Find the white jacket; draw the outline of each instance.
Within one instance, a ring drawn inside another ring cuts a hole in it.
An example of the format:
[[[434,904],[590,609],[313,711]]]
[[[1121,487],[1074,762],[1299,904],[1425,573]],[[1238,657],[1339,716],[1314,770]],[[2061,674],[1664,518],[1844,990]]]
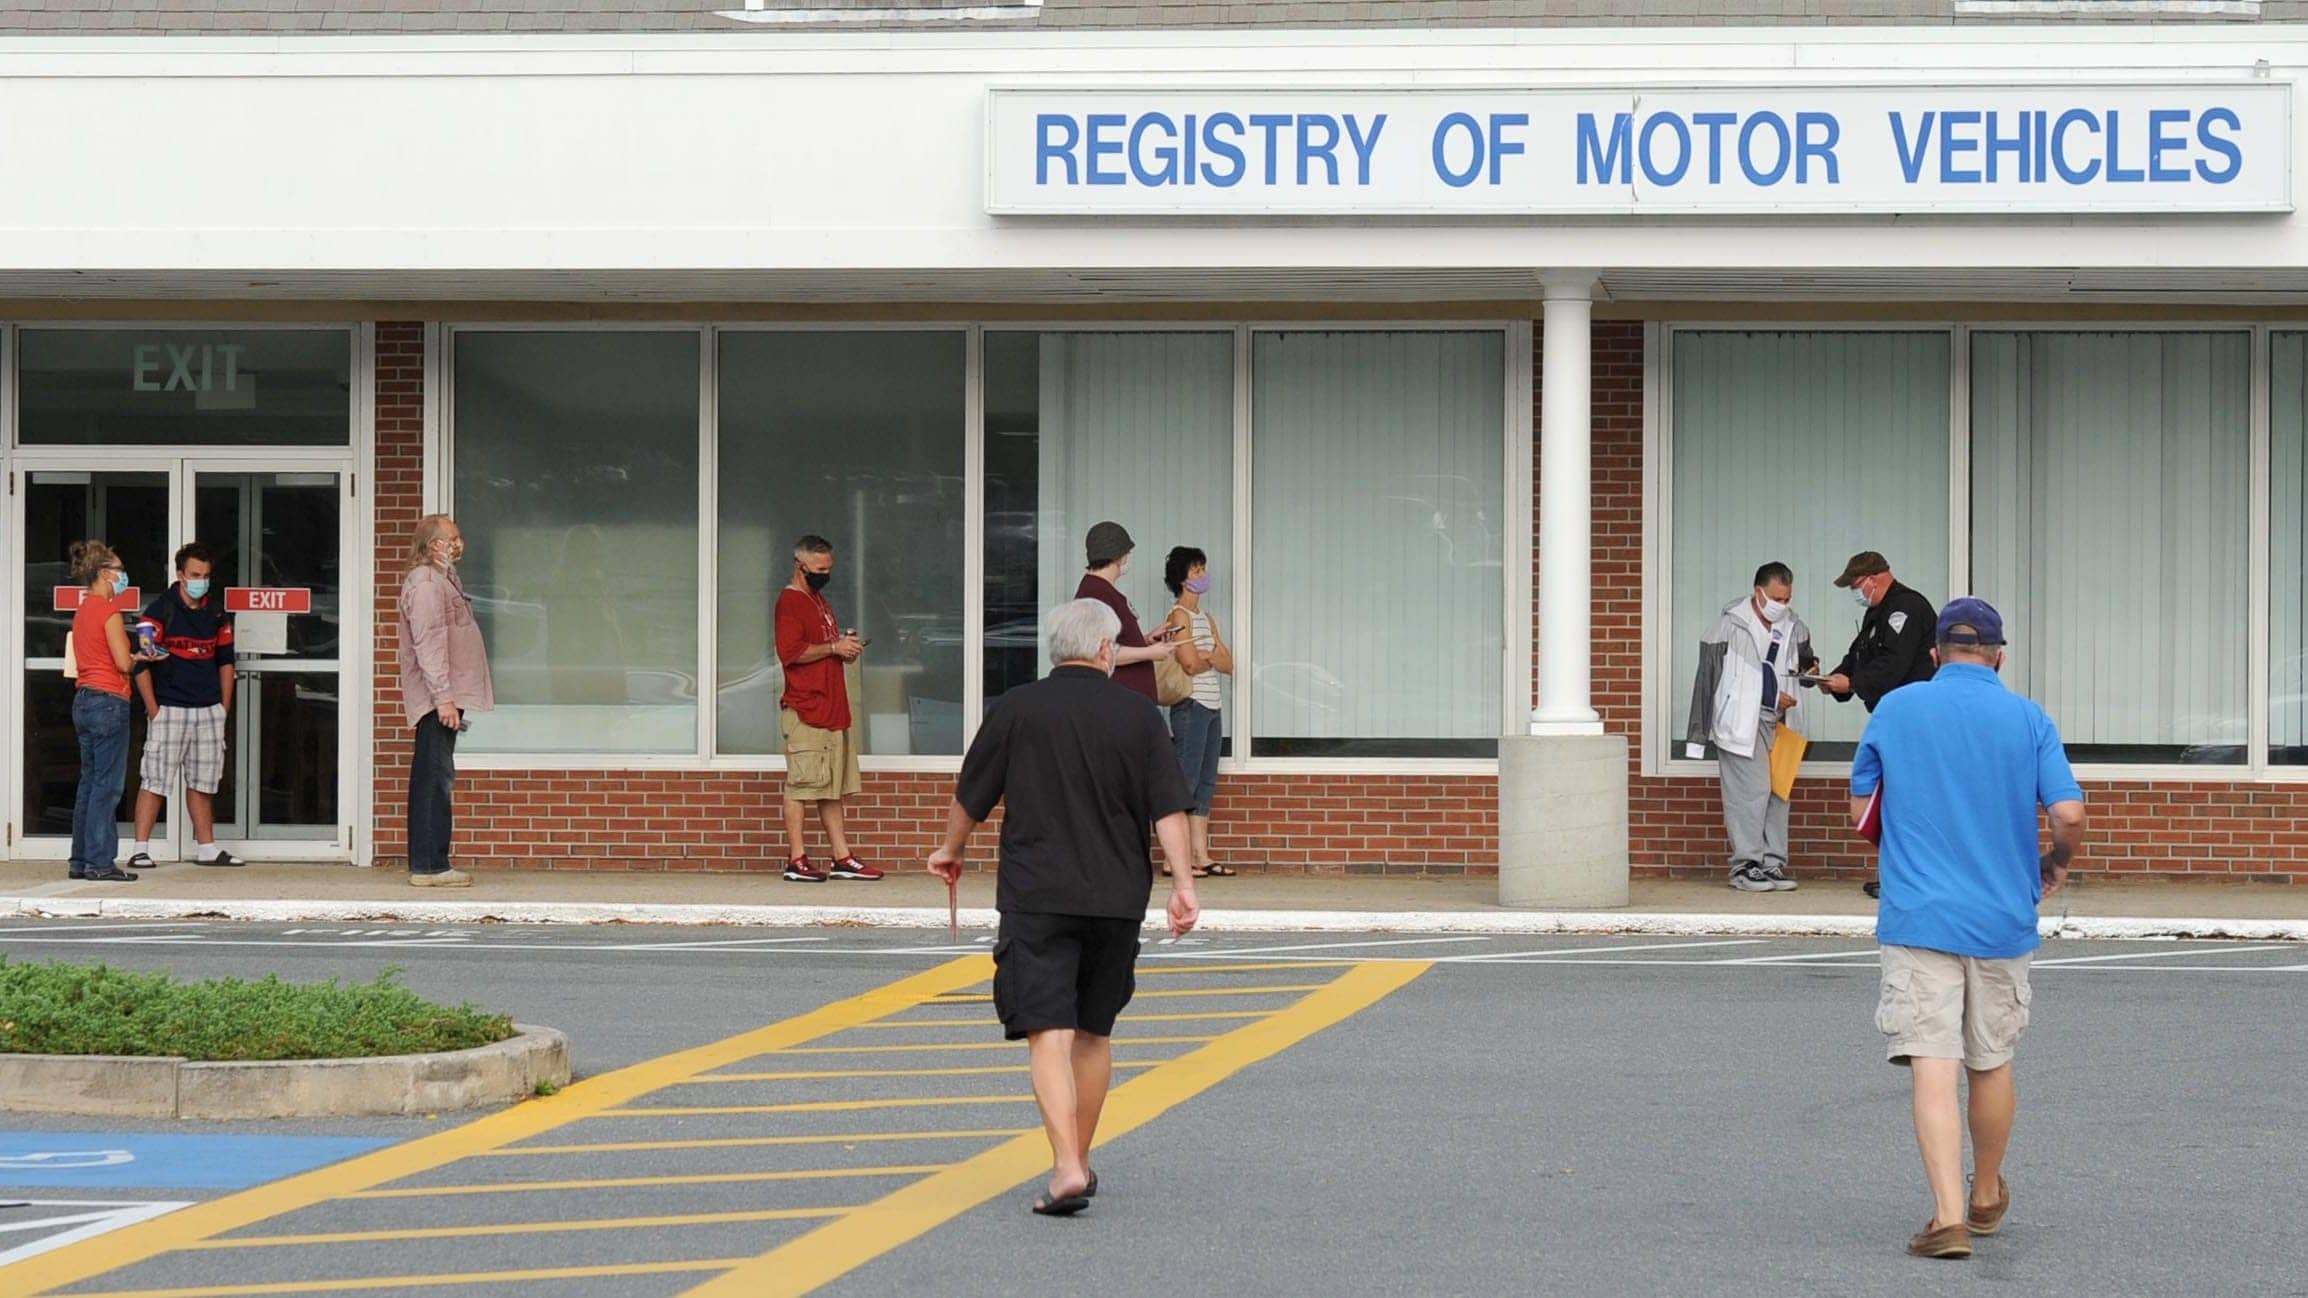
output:
[[[1780,646],[1772,664],[1779,680],[1779,692],[1798,699],[1779,719],[1781,724],[1800,730],[1801,694],[1794,681],[1800,670],[1817,665],[1807,625],[1791,609],[1780,622],[1767,625],[1755,611],[1751,596],[1730,603],[1702,642],[1687,737],[1687,756],[1703,756],[1704,746],[1711,741],[1719,751],[1753,757],[1763,706],[1763,666],[1767,650],[1775,641]]]

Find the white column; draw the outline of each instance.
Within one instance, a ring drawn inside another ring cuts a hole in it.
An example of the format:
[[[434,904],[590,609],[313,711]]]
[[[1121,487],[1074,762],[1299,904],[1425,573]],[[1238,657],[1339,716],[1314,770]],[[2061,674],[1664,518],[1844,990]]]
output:
[[[1601,734],[1600,718],[1591,705],[1591,318],[1595,276],[1581,271],[1546,278],[1542,323],[1539,516],[1538,660],[1539,694],[1530,730],[1538,735]]]

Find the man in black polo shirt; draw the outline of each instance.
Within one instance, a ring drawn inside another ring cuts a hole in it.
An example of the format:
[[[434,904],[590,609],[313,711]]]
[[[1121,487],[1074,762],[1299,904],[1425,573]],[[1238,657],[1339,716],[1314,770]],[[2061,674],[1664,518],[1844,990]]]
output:
[[[224,775],[228,720],[235,693],[234,623],[218,595],[211,593],[213,562],[208,548],[196,541],[182,546],[174,556],[178,580],[149,604],[140,620],[154,625],[152,635],[163,657],[137,664],[135,683],[148,717],[129,869],[151,869],[150,839],[166,797],[180,784],[196,841],[195,860],[205,866],[237,866],[243,863],[215,843],[213,802]]]
[[[1172,878],[1168,915],[1172,935],[1183,936],[1198,920],[1187,812],[1191,801],[1160,713],[1110,681],[1121,620],[1103,602],[1082,598],[1054,609],[1046,619],[1053,673],[1004,695],[980,729],[963,763],[943,845],[928,859],[931,872],[957,881],[967,840],[999,803],[1006,803],[997,875],[996,1010],[1009,1039],[1029,1041],[1032,1085],[1053,1151],[1053,1176],[1032,1209],[1040,1215],[1069,1216],[1086,1208],[1098,1185],[1086,1162],[1110,1081],[1112,1028],[1134,990],[1134,967],[1153,880],[1146,826],[1153,824]]]

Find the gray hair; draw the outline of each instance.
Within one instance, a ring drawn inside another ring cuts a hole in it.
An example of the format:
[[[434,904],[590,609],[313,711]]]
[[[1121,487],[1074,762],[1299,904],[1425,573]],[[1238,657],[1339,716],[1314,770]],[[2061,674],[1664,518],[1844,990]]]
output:
[[[1044,620],[1050,656],[1054,663],[1096,661],[1101,643],[1118,639],[1121,626],[1119,616],[1102,601],[1084,598],[1062,604],[1049,611]]]

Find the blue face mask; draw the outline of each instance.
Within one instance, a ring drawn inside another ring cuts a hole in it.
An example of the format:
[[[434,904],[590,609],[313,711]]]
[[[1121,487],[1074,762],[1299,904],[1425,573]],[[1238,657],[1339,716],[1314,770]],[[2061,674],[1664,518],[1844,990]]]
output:
[[[210,589],[210,579],[187,579],[185,583],[186,594],[194,600],[204,599]]]
[[[1871,607],[1871,602],[1864,590],[1857,586],[1852,586],[1849,593],[1856,604],[1863,608]]]
[[[115,596],[125,593],[131,584],[125,570],[116,570],[113,582]]]

